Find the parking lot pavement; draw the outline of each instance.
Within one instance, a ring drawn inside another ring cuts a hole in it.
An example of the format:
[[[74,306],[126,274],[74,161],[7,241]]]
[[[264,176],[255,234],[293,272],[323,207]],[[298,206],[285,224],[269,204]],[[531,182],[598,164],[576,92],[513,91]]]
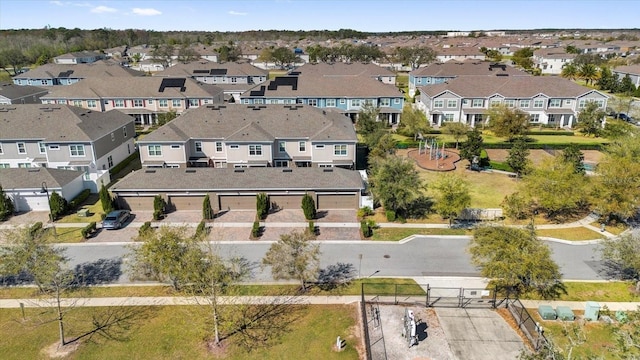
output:
[[[525,346],[517,334],[496,311],[488,309],[437,308],[436,312],[438,316],[439,322],[443,329],[448,343],[456,359],[477,360],[510,360],[518,358],[521,351]]]

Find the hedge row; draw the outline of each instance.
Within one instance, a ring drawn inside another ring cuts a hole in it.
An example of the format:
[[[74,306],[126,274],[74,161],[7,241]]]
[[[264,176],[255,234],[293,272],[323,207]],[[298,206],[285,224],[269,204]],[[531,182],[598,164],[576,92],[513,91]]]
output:
[[[572,131],[558,130],[554,131],[527,131],[526,135],[541,135],[560,136],[573,136],[576,134]]]
[[[110,169],[110,175],[112,176],[119,173],[121,171],[135,159],[140,157],[138,151],[134,151],[134,152],[121,162],[115,166]]]
[[[528,149],[547,149],[560,150],[565,148],[571,144],[568,143],[561,144],[555,143],[551,144],[545,143],[530,143],[532,142],[526,144]],[[502,142],[502,143],[483,144],[483,147],[487,149],[510,149],[513,145],[513,143]],[[581,150],[599,150],[599,151],[603,149],[604,144],[574,144]]]
[[[76,209],[89,197],[91,193],[89,189],[84,189],[80,194],[70,201],[72,202],[69,203],[69,207],[72,211]]]

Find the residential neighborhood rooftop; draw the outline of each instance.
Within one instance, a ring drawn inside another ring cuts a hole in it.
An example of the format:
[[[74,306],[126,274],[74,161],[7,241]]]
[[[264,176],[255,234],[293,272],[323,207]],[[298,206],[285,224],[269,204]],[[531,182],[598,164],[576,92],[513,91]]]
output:
[[[37,167],[32,168],[0,168],[0,184],[5,190],[14,189],[34,189],[38,192],[42,189],[42,182],[46,182],[48,190],[60,188],[82,175],[83,171],[77,171],[73,170]]]

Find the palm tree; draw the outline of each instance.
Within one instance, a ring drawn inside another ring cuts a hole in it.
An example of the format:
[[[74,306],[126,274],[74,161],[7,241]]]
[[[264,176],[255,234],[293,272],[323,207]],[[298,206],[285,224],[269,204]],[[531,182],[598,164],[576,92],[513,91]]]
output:
[[[578,76],[586,81],[587,86],[588,85],[599,78],[599,72],[597,68],[594,64],[586,63],[581,65],[578,71]]]
[[[567,63],[563,67],[562,66],[561,77],[571,80],[575,80],[577,77],[578,73],[578,69],[576,65],[572,63]]]

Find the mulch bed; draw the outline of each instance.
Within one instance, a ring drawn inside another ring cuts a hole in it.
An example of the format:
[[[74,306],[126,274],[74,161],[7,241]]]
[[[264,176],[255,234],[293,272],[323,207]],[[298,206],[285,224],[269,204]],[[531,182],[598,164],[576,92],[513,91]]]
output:
[[[410,150],[407,154],[410,158],[414,160],[419,167],[427,170],[438,171],[451,171],[456,169],[456,162],[460,161],[460,157],[459,154],[451,150],[447,149],[444,152],[446,156],[444,159],[436,159],[430,160],[428,151],[427,153],[419,154],[419,150],[415,149],[414,150]]]

